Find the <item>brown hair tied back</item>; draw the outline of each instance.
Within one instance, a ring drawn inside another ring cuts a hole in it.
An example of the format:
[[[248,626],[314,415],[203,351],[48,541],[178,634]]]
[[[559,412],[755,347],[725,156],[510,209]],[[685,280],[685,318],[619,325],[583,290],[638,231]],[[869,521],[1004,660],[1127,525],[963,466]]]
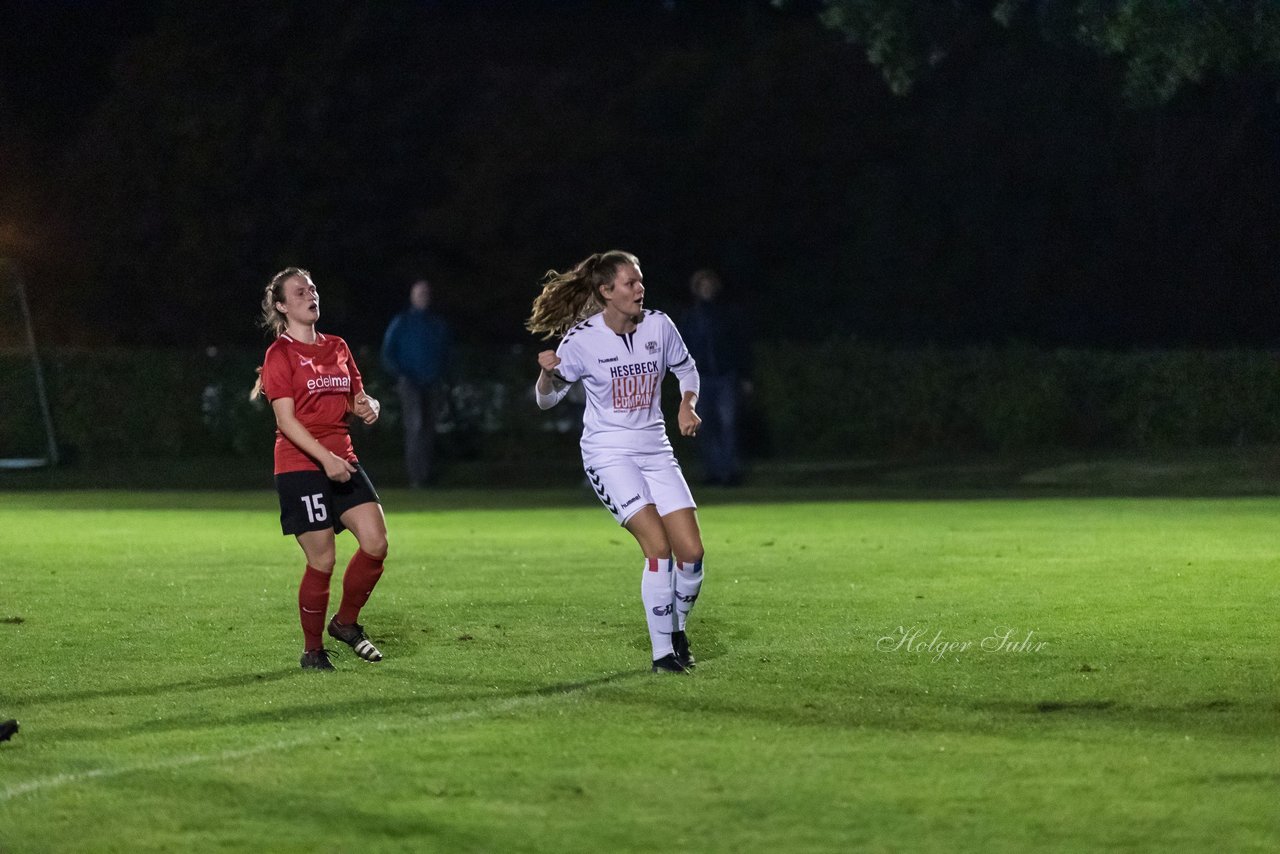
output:
[[[284,331],[287,325],[285,317],[276,307],[276,303],[285,301],[284,283],[295,276],[311,279],[309,271],[296,267],[288,267],[275,274],[264,289],[260,307],[259,325],[272,334],[272,338],[278,338]],[[257,369],[258,377],[249,396],[252,401],[262,392],[262,367]]]
[[[591,255],[566,272],[548,270],[542,279],[542,290],[533,302],[532,312],[525,325],[530,332],[541,334],[544,339],[560,336],[581,320],[601,310],[604,304],[600,296],[600,289],[611,285],[620,266],[624,264],[639,266],[638,257],[620,249]]]

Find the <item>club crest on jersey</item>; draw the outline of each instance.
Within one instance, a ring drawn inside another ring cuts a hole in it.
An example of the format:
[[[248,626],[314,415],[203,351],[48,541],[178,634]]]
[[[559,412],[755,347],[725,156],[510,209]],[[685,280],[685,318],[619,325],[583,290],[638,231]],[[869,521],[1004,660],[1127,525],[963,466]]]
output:
[[[645,347],[648,353],[653,354],[657,353],[659,348],[657,342],[651,340],[646,342]]]

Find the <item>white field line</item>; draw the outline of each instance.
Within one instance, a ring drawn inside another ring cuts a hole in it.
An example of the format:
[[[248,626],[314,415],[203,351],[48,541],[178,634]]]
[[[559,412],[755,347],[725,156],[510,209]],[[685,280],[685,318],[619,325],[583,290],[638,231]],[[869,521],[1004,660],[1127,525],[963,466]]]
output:
[[[196,753],[125,765],[91,769],[79,772],[58,774],[13,785],[0,790],[0,803],[28,794],[101,779],[106,779],[133,773],[143,773],[208,763],[229,762],[256,755],[290,749],[331,738],[328,733],[314,733],[304,737],[272,741],[250,747],[234,749],[213,753]],[[426,718],[427,722],[445,724],[499,714],[519,707],[535,705],[545,701],[577,694],[594,686],[586,686],[555,694],[540,694],[511,698],[473,708]],[[408,723],[385,723],[369,727],[367,731],[382,732],[412,726]]]

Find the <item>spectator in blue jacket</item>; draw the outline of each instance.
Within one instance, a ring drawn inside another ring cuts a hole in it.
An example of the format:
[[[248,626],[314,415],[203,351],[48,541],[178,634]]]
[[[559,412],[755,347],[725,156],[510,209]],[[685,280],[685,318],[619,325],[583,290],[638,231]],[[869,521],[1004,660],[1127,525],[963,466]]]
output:
[[[689,279],[694,302],[679,325],[687,348],[697,364],[701,380],[698,408],[703,420],[699,433],[706,483],[733,486],[740,483],[742,474],[738,446],[738,415],[741,396],[751,392],[751,336],[743,313],[738,306],[721,298],[724,283],[713,269],[700,269]]]
[[[381,351],[382,366],[397,381],[405,438],[405,462],[410,488],[423,488],[433,478],[434,444],[438,416],[444,403],[449,369],[451,338],[447,324],[437,313],[430,310],[431,290],[428,280],[417,280],[409,290],[409,307],[395,316],[387,328]]]

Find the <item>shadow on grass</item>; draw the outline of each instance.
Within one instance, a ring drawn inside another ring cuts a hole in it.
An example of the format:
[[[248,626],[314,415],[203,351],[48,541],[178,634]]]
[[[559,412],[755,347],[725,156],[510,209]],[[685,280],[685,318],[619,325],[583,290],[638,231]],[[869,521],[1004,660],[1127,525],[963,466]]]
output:
[[[1272,699],[1227,700],[1220,698],[1193,699],[1177,704],[1146,704],[1113,699],[980,699],[925,692],[890,691],[889,695],[837,696],[812,690],[799,678],[779,673],[775,684],[771,677],[759,675],[774,664],[754,665],[753,691],[727,696],[717,690],[682,696],[681,706],[683,713],[801,728],[811,726],[829,730],[999,734],[1016,732],[1049,735],[1060,729],[1074,732],[1077,726],[1098,727],[1101,733],[1115,727],[1127,732],[1200,732],[1214,736],[1235,735],[1252,737],[1273,735],[1280,706]],[[670,702],[668,696],[634,691],[616,702],[660,709]],[[742,679],[739,664],[726,679]],[[721,676],[714,667],[702,672],[713,679]]]
[[[1229,773],[1208,775],[1188,778],[1184,781],[1195,784],[1219,785],[1228,784],[1255,785],[1261,783],[1280,784],[1280,773],[1259,772],[1261,773]]]
[[[1181,715],[1207,713],[1230,713],[1238,710],[1247,711],[1247,705],[1231,700],[1219,698],[1192,701],[1176,706],[1139,706],[1108,700],[1048,700],[1030,701],[1002,700],[975,704],[973,708],[1009,714],[1052,714],[1056,713],[1106,716],[1138,713],[1153,714]]]
[[[543,685],[522,685],[506,692],[474,691],[475,679],[451,683],[438,678],[432,683],[435,688],[462,687],[457,693],[445,691],[434,697],[421,694],[397,698],[352,700],[346,691],[354,686],[342,680],[332,684],[334,701],[322,704],[310,703],[258,711],[230,717],[212,717],[208,714],[181,715],[140,722],[129,712],[120,713],[121,723],[106,730],[126,730],[128,734],[202,728],[225,725],[248,725],[301,720],[315,721],[328,715],[347,716],[355,701],[362,711],[400,713],[429,706],[450,707],[460,704],[487,702],[493,703],[577,693],[631,678],[651,676],[646,657],[636,670],[610,673],[587,679]],[[337,674],[321,674],[293,668],[230,674],[157,683],[137,683],[101,688],[35,693],[18,698],[23,705],[37,710],[40,706],[112,699],[169,698],[175,695],[250,688],[293,679],[336,680],[355,671],[340,669]],[[700,621],[696,630],[691,632],[696,658],[703,664],[713,661],[727,653],[716,620]],[[60,738],[97,740],[103,738],[105,718],[98,717],[93,727],[60,729]],[[407,624],[379,634],[379,639],[404,637],[399,645],[407,652],[417,647],[418,634]],[[370,666],[347,654],[346,648],[337,649],[339,665],[349,660],[357,669]],[[648,635],[634,635],[628,646],[650,652]]]
[[[193,693],[212,690],[242,687],[279,681],[294,676],[299,672],[299,667],[289,669],[250,673],[242,673],[198,679],[190,679],[160,684],[135,684],[77,691],[37,693],[20,697],[23,704],[42,705],[114,698],[135,698],[188,692]]]
[[[129,713],[122,713],[105,728],[103,718],[97,717],[96,726],[58,728],[53,737],[60,741],[101,741],[115,733],[123,737],[177,731],[189,731],[268,724],[299,724],[308,728],[326,723],[347,725],[356,734],[363,732],[369,717],[387,714],[410,714],[428,721],[436,717],[464,716],[477,707],[485,707],[498,711],[503,707],[538,698],[570,695],[619,681],[650,675],[647,669],[610,673],[587,679],[541,685],[521,685],[508,690],[488,691],[466,690],[457,692],[421,693],[388,698],[352,696],[352,683],[341,680],[342,673],[305,672],[297,669],[273,676],[275,681],[291,675],[327,689],[320,701],[312,701],[229,715],[208,711],[141,720]],[[109,696],[165,696],[165,691],[204,690],[221,687],[241,687],[259,682],[257,674],[202,681],[186,681],[167,685],[143,686],[135,692],[115,692]]]
[[[712,661],[724,655],[727,648],[721,637],[719,621],[711,620],[696,620],[689,623],[688,635],[690,650],[697,662],[704,663]],[[634,634],[626,645],[646,655],[652,655],[651,641],[647,634]]]
[[[359,795],[345,788],[329,792],[313,785],[294,792],[275,785],[255,785],[255,781],[240,778],[232,788],[217,780],[193,787],[192,800],[208,805],[214,814],[220,808],[230,815],[240,814],[247,803],[271,810],[268,817],[272,825],[294,827],[296,840],[309,840],[328,836],[334,840],[352,838],[359,839],[361,848],[401,850],[485,851],[492,840],[478,834],[465,831],[458,821],[432,820],[432,810],[423,809],[412,811],[381,809],[378,799]],[[418,795],[425,798],[477,797],[472,789],[438,792],[427,789]]]
[[[1114,701],[1042,701],[1035,704],[1027,710],[1043,713],[1062,712],[1080,712],[1103,711],[1109,710],[1115,706]]]

